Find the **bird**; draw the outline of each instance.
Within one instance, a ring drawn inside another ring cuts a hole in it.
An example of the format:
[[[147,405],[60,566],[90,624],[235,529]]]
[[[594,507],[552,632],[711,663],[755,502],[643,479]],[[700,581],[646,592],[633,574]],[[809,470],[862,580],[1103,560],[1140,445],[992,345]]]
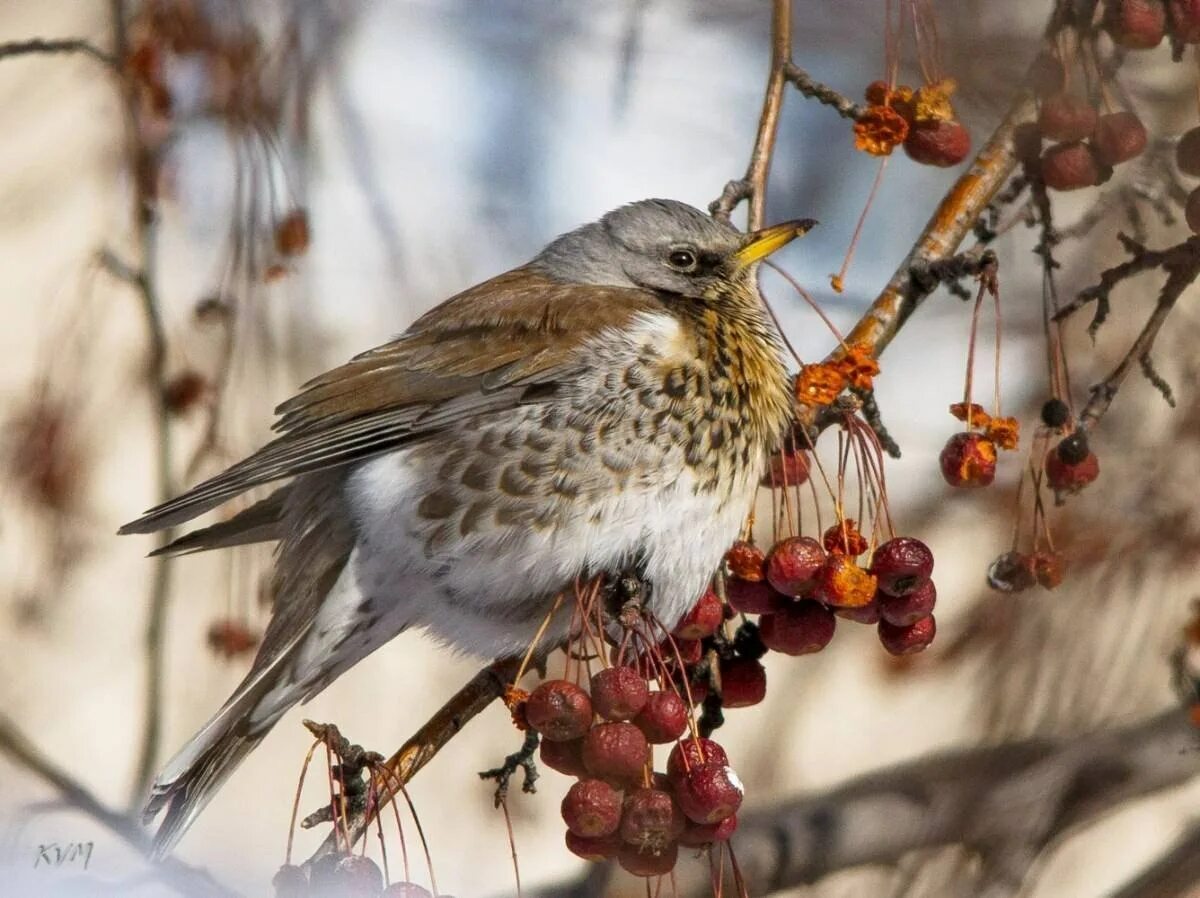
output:
[[[740,532],[766,464],[792,422],[793,398],[779,338],[757,286],[760,260],[809,230],[816,222],[796,219],[746,234],[678,200],[650,199],[627,204],[553,240],[531,261],[458,293],[426,313],[398,337],[314,378],[276,409],[275,437],[252,455],[120,528],[126,534],[169,530],[257,488],[274,484],[274,491],[215,524],[181,535],[154,554],[182,554],[263,542],[276,542],[271,616],[251,668],[225,703],[162,769],[151,787],[143,814],[147,824],[164,811],[151,851],[166,857],[236,766],[292,706],[309,699],[357,662],[407,629],[422,630],[452,650],[493,660],[525,653],[542,627],[544,645],[562,643],[570,629],[567,610],[548,617],[558,597],[582,577],[623,570],[636,561],[647,588],[646,607],[669,630],[694,605]]]

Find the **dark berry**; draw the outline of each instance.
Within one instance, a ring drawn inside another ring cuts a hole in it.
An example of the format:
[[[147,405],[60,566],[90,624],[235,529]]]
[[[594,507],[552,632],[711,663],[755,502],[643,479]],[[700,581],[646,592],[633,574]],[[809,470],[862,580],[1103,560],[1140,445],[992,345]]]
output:
[[[1190,230],[1195,234],[1200,235],[1200,188],[1196,188],[1189,193],[1185,203],[1185,220]]]
[[[582,751],[583,739],[578,739],[556,742],[546,739],[541,740],[539,754],[541,762],[550,768],[566,775],[578,777],[585,776],[587,771],[583,762]]]
[[[1041,419],[1046,426],[1052,428],[1059,428],[1065,425],[1070,417],[1069,408],[1065,402],[1057,398],[1051,398],[1044,403],[1041,410]]]
[[[586,838],[596,838],[606,836],[616,832],[621,822],[622,810],[621,794],[609,784],[599,779],[585,779],[571,786],[561,803],[562,818],[571,832]]]
[[[761,702],[765,696],[766,684],[766,671],[760,662],[746,658],[723,659],[720,663],[721,696],[722,704],[727,708],[749,707]]]
[[[587,732],[592,722],[593,712],[591,700],[587,693],[579,687],[564,680],[549,680],[540,684],[529,697],[526,703],[526,718],[533,729],[550,741],[566,741],[579,738]]]
[[[1200,125],[1190,129],[1183,134],[1176,146],[1176,163],[1182,173],[1191,176],[1200,176]]]
[[[757,660],[763,657],[766,653],[767,649],[762,640],[759,626],[755,622],[747,620],[741,624],[735,634],[733,644],[735,652],[739,657]]]
[[[748,614],[762,614],[775,610],[788,603],[790,599],[776,591],[767,581],[754,582],[731,577],[726,584],[728,604],[736,612]]]
[[[931,614],[936,604],[936,589],[933,580],[926,580],[922,586],[914,591],[900,596],[892,595],[881,592],[878,598],[880,617],[889,623],[898,626],[907,626]]]
[[[1086,459],[1090,451],[1087,436],[1083,431],[1076,431],[1063,439],[1057,444],[1056,453],[1061,462],[1068,465],[1078,464]]]
[[[1200,0],[1168,0],[1168,16],[1170,32],[1181,44],[1191,44],[1200,43]]]
[[[646,877],[665,875],[671,872],[676,865],[678,854],[678,843],[672,843],[657,851],[643,851],[635,846],[626,844],[621,847],[618,857],[619,864],[627,872],[635,876]]]
[[[1094,453],[1089,452],[1082,461],[1075,464],[1065,464],[1055,449],[1047,452],[1044,464],[1048,486],[1058,494],[1075,494],[1097,479],[1099,472],[1098,459]]]
[[[1024,591],[1033,586],[1036,581],[1030,558],[1024,554],[1016,551],[1010,551],[996,558],[989,567],[987,575],[989,586],[998,591],[1006,593],[1016,593]]]
[[[932,614],[911,624],[904,626],[897,626],[882,619],[878,626],[878,635],[883,646],[890,654],[900,656],[921,652],[930,645],[936,635],[936,621]]]
[[[801,600],[771,614],[763,616],[759,621],[762,640],[765,646],[771,650],[794,656],[818,652],[828,645],[835,633],[836,619],[831,611],[815,600]]]
[[[717,842],[728,841],[737,828],[737,816],[734,814],[717,823],[709,824],[700,824],[688,819],[683,833],[679,839],[679,843],[687,847],[701,848]]]
[[[879,590],[894,596],[902,596],[919,589],[929,580],[934,566],[934,560],[931,550],[920,540],[909,537],[896,537],[881,544],[874,552],[869,570],[877,579]]]

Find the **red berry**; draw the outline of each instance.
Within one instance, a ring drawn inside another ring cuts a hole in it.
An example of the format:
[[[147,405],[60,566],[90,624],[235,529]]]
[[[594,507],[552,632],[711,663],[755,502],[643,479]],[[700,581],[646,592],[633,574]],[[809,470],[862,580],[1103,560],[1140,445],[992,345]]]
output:
[[[722,659],[719,669],[720,673],[722,705],[726,708],[735,708],[752,706],[762,701],[765,696],[766,686],[766,670],[758,661],[746,658]]]
[[[1183,133],[1176,147],[1176,162],[1181,172],[1187,175],[1200,177],[1200,126],[1196,126]]]
[[[648,742],[655,744],[664,744],[673,742],[681,736],[687,728],[689,715],[687,703],[675,692],[670,690],[650,692],[647,702],[633,722],[644,734]]]
[[[1022,553],[1015,551],[1010,551],[996,558],[989,567],[987,575],[989,586],[998,591],[1006,593],[1016,593],[1024,591],[1033,586],[1036,581],[1031,559]]]
[[[1047,453],[1044,464],[1048,486],[1058,494],[1075,494],[1098,478],[1099,471],[1098,459],[1094,452],[1089,451],[1085,458],[1077,464],[1068,464],[1062,460],[1061,456],[1053,446]]]
[[[600,723],[591,729],[584,738],[582,753],[586,768],[594,776],[610,782],[624,784],[639,778],[650,755],[650,749],[644,734],[630,722]]]
[[[857,564],[848,556],[840,554],[831,554],[818,572],[814,589],[814,597],[825,604],[835,607],[858,607],[868,605],[875,596],[877,583],[875,578]]]
[[[1059,191],[1068,191],[1091,187],[1100,183],[1103,179],[1101,167],[1091,147],[1081,142],[1055,144],[1047,148],[1042,155],[1040,164],[1042,179],[1048,188]]]
[[[1130,49],[1148,49],[1156,47],[1164,38],[1166,27],[1166,12],[1161,0],[1109,0],[1105,18],[1105,25],[1114,43]]]
[[[629,873],[636,876],[645,877],[664,875],[671,872],[676,865],[678,853],[678,843],[672,843],[656,852],[639,850],[636,846],[626,844],[621,847],[618,858],[619,865]]]
[[[409,882],[398,882],[388,885],[380,894],[380,898],[434,898],[428,890],[417,884]]]
[[[371,859],[363,855],[352,855],[342,857],[335,869],[335,875],[338,881],[339,889],[336,894],[354,898],[354,896],[378,896],[384,885],[382,871]]]
[[[579,738],[589,730],[593,716],[592,703],[587,693],[579,687],[564,680],[549,680],[540,684],[529,697],[526,703],[526,718],[531,727],[546,739],[552,741],[566,741]]]
[[[1092,140],[1093,147],[1100,162],[1105,165],[1113,166],[1138,157],[1145,149],[1148,142],[1148,135],[1144,125],[1134,113],[1127,111],[1122,111],[1099,116]]]
[[[977,433],[960,432],[953,435],[947,442],[940,455],[941,471],[946,482],[952,486],[970,488],[988,486],[994,481],[996,466],[996,449],[994,443]]]
[[[726,767],[729,763],[728,756],[721,745],[707,738],[686,738],[675,746],[668,757],[666,772],[668,779],[673,783],[677,782],[691,770],[712,764]]]
[[[931,614],[936,604],[936,589],[933,580],[926,580],[921,587],[914,591],[901,596],[893,595],[881,592],[878,598],[880,615],[884,621],[897,626],[907,626]]]
[[[1072,94],[1060,93],[1046,99],[1042,102],[1038,120],[1038,126],[1042,136],[1049,140],[1069,142],[1083,140],[1091,136],[1097,125],[1098,113],[1094,106],[1085,99]]]
[[[680,621],[676,626],[673,635],[680,638],[695,640],[703,639],[714,634],[724,620],[724,604],[711,588],[705,591],[696,604]]]
[[[1035,578],[1040,585],[1049,590],[1054,589],[1061,584],[1064,576],[1063,567],[1063,558],[1060,553],[1052,551],[1038,551],[1033,554],[1030,559]]]
[[[808,453],[802,449],[791,451],[781,451],[771,456],[769,465],[761,480],[761,485],[776,488],[788,488],[798,486],[807,482],[810,472]]]
[[[971,146],[970,134],[959,121],[933,121],[931,122],[916,122],[910,129],[904,143],[904,148],[909,157],[918,163],[940,167],[950,167],[962,162],[969,154]]]
[[[1171,33],[1181,44],[1191,44],[1200,43],[1200,0],[1168,0],[1168,22]]]
[[[765,556],[762,550],[753,544],[743,540],[739,540],[727,551],[726,560],[732,577],[746,581],[755,582],[761,581],[764,576]]]
[[[727,765],[710,764],[693,770],[676,783],[676,796],[685,815],[694,822],[705,824],[715,823],[734,815],[744,799],[744,788],[732,768]]]
[[[878,626],[878,635],[883,646],[890,654],[899,656],[913,654],[922,651],[930,645],[936,635],[936,621],[932,614],[906,626],[897,626],[882,619]]]
[[[609,784],[599,779],[584,779],[571,786],[561,803],[561,814],[569,830],[577,835],[588,838],[602,837],[616,832],[621,821],[622,802],[620,793]]]
[[[616,857],[622,845],[619,834],[615,833],[608,836],[595,838],[587,838],[579,836],[568,830],[565,839],[567,849],[577,856],[589,861],[598,862]]]
[[[774,589],[765,581],[753,582],[735,578],[731,578],[726,582],[727,599],[731,608],[736,612],[750,614],[761,614],[770,612],[786,605],[789,600]]]
[[[632,720],[646,703],[649,691],[646,679],[631,667],[622,665],[601,670],[592,677],[590,685],[591,699],[595,712],[607,720],[613,721]]]
[[[813,585],[816,573],[824,562],[826,554],[819,542],[811,537],[796,536],[782,540],[771,549],[767,559],[766,577],[771,586],[781,594],[797,598],[809,591]]]
[[[679,839],[680,844],[688,847],[703,848],[713,843],[728,841],[737,827],[737,816],[734,814],[717,823],[709,824],[703,824],[688,820],[683,833]]]
[[[868,547],[868,540],[859,532],[855,519],[844,519],[828,528],[823,535],[824,548],[830,553],[858,556],[865,552]]]
[[[581,777],[586,775],[586,768],[583,762],[582,753],[583,740],[581,738],[567,741],[554,742],[544,738],[541,742],[539,752],[541,762],[552,769],[569,776]]]
[[[1200,235],[1200,188],[1196,188],[1189,194],[1185,203],[1185,219],[1188,226],[1194,234]]]
[[[818,652],[830,642],[834,634],[836,623],[833,613],[815,600],[801,600],[775,613],[763,616],[759,621],[760,635],[763,642],[769,649],[794,656]]]
[[[625,843],[636,846],[644,851],[662,850],[682,834],[685,824],[685,818],[677,802],[669,792],[655,788],[643,788],[632,793],[625,800],[619,830],[621,838]]]
[[[874,552],[869,572],[876,576],[879,590],[894,596],[902,596],[918,590],[929,580],[934,566],[934,560],[931,550],[922,541],[909,537],[897,537],[881,544]]]
[[[309,226],[306,211],[302,208],[296,208],[287,213],[275,226],[275,237],[276,247],[280,254],[290,256],[303,254],[308,248],[310,240]]]

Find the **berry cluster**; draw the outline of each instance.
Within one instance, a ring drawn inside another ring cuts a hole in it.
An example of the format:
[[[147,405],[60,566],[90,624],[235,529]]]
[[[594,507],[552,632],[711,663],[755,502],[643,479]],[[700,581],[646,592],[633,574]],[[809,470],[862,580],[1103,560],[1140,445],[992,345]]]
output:
[[[690,733],[691,707],[674,688],[651,689],[647,677],[634,665],[616,664],[592,675],[588,691],[565,679],[543,681],[523,703],[525,722],[542,737],[540,759],[544,765],[577,779],[563,798],[561,808],[568,850],[580,857],[595,861],[614,858],[629,873],[646,877],[667,874],[674,868],[680,847],[702,847],[726,841],[737,827],[736,814],[745,792],[720,745]],[[673,744],[664,773],[653,770],[653,746]],[[693,633],[700,619],[712,616],[702,601],[690,617]],[[724,618],[718,605],[713,632]]]
[[[418,884],[406,881],[384,885],[384,875],[377,864],[365,855],[334,853],[317,858],[307,872],[303,867],[285,863],[271,880],[276,898],[368,898],[434,898],[433,893]]]
[[[902,144],[908,156],[920,164],[947,167],[961,163],[970,152],[971,142],[969,132],[955,116],[950,98],[956,86],[952,79],[941,79],[915,89],[902,85],[893,87],[883,80],[869,84],[864,94],[868,105],[860,115],[854,127],[857,148],[873,155],[889,155],[896,145]]]

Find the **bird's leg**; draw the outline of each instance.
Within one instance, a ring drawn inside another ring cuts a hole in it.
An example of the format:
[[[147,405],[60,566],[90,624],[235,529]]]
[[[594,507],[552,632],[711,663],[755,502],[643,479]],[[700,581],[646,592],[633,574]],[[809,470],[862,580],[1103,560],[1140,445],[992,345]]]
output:
[[[335,724],[322,724],[304,720],[304,726],[326,745],[339,762],[330,767],[331,779],[341,787],[336,799],[301,820],[301,827],[307,829],[320,824],[332,821],[344,811],[348,816],[365,811],[369,798],[370,788],[370,772],[384,762],[384,757],[379,753],[367,750],[345,738]]]
[[[539,776],[533,756],[540,744],[539,734],[530,727],[525,732],[523,744],[518,751],[507,756],[500,767],[478,773],[481,779],[491,779],[497,782],[494,798],[495,807],[499,807],[506,800],[511,778],[519,769],[523,771],[522,791],[528,793],[536,793],[535,783]]]

